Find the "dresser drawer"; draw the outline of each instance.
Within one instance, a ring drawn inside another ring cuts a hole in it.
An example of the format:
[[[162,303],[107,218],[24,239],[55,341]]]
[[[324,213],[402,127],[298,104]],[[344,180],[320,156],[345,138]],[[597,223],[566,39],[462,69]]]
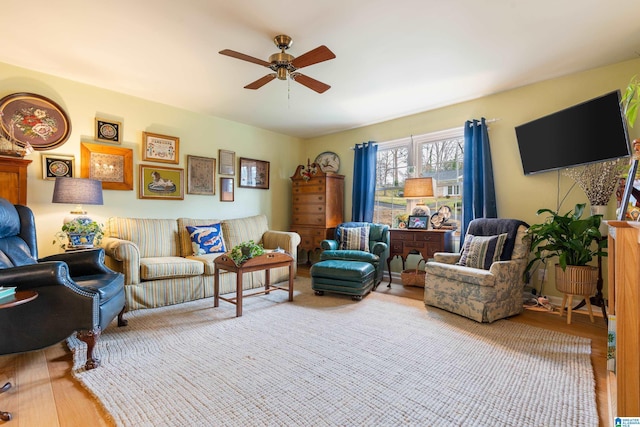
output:
[[[420,248],[418,249],[425,248],[427,244],[427,243],[423,241],[404,241],[404,247],[407,248]]]
[[[293,224],[298,225],[324,226],[326,223],[326,219],[325,215],[321,213],[321,214],[302,213],[300,214],[293,214]]]
[[[292,189],[293,194],[318,193],[324,193],[325,191],[325,185],[323,184],[313,184],[315,185],[310,185],[298,186],[294,185]]]
[[[317,203],[325,204],[326,200],[326,196],[323,194],[298,194],[300,195],[293,194],[293,201],[294,207],[304,204],[319,204]]]
[[[320,214],[324,214],[326,209],[324,204],[310,204],[304,203],[302,204],[298,204],[294,205],[293,210],[293,214],[309,213]]]

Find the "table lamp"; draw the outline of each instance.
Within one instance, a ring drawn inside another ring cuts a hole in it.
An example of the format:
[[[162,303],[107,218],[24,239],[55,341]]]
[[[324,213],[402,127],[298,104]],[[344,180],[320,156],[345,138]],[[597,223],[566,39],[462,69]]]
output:
[[[421,199],[434,196],[433,181],[432,177],[424,177],[420,178],[409,178],[405,180],[404,189],[404,198],[411,199]],[[429,207],[425,205],[423,200],[420,200],[414,208],[410,211],[412,215],[417,215],[417,214],[430,216],[430,211]]]
[[[52,201],[54,203],[76,204],[75,209],[71,211],[69,216],[64,218],[64,224],[81,216],[89,219],[86,214],[82,206],[87,204],[94,205],[103,205],[102,182],[98,180],[80,178],[62,177],[57,177],[55,183]]]

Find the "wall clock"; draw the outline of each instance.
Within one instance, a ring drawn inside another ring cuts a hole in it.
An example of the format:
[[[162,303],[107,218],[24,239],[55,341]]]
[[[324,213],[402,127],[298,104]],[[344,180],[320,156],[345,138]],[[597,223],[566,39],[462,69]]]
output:
[[[320,154],[315,159],[314,163],[318,164],[323,172],[338,172],[340,165],[340,160],[338,155],[333,152],[328,151]]]

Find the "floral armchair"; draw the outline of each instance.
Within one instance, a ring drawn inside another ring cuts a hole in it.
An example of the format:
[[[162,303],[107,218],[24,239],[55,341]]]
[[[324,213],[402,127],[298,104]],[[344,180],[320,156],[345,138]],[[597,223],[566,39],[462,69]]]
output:
[[[482,218],[470,222],[461,253],[435,253],[434,260],[426,263],[425,269],[426,273],[424,295],[425,304],[443,309],[469,318],[479,322],[490,322],[521,313],[523,309],[522,292],[524,287],[523,274],[528,262],[529,248],[529,239],[526,233],[529,224],[513,219],[496,219]]]

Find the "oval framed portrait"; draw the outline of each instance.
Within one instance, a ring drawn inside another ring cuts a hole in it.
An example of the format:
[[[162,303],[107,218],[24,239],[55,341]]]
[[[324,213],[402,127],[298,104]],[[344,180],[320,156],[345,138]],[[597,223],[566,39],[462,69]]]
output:
[[[34,150],[42,151],[54,149],[65,143],[69,137],[71,129],[70,121],[65,111],[55,102],[40,95],[29,93],[15,93],[0,99],[0,130],[4,137],[23,147],[30,143]]]

